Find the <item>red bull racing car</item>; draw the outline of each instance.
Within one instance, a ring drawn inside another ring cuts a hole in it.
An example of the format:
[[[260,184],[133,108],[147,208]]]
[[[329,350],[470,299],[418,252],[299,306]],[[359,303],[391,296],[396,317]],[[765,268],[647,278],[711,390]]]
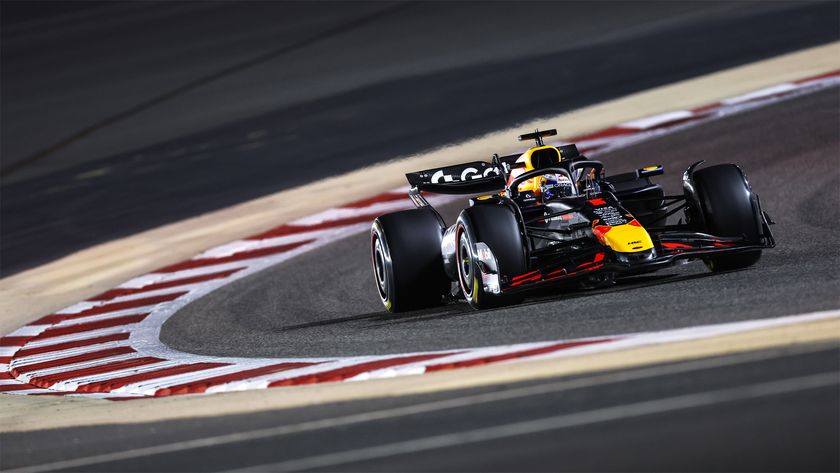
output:
[[[651,166],[629,173],[605,176],[603,163],[581,156],[575,145],[545,146],[543,137],[556,135],[556,129],[520,135],[519,140],[535,140],[535,145],[519,155],[493,156],[491,162],[479,161],[407,174],[409,197],[418,208],[382,215],[372,223],[371,250],[376,287],[387,310],[397,312],[433,306],[462,296],[475,310],[520,302],[529,290],[573,282],[596,287],[612,284],[617,277],[651,272],[681,260],[701,260],[713,271],[740,269],[756,264],[763,249],[776,246],[769,227],[772,223],[739,167],[729,164],[700,167],[703,161],[691,165],[683,175],[683,194],[668,195],[649,178],[664,173],[662,166]],[[471,195],[470,206],[462,210],[456,222],[449,226],[424,197],[422,192]],[[676,212],[684,212],[677,223],[666,223]]]

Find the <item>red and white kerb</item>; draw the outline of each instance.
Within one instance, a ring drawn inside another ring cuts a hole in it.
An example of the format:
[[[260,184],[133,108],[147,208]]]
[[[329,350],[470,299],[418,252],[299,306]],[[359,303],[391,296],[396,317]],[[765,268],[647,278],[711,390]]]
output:
[[[172,350],[161,343],[158,336],[163,322],[188,303],[224,285],[343,237],[368,231],[373,218],[384,213],[413,207],[401,189],[331,209],[209,250],[189,260],[137,277],[101,294],[34,321],[0,339],[0,392],[9,394],[64,395],[122,399],[219,392],[340,381],[349,381],[407,375],[519,360],[567,356],[696,338],[839,316],[837,312],[831,312],[647,333],[474,348],[457,348],[443,351],[374,356],[267,359],[201,356]],[[583,136],[568,138],[585,154],[593,155],[700,123],[840,83],[840,70],[823,75],[773,86],[691,110],[679,110],[631,121]],[[445,196],[432,196],[429,201],[438,205],[452,200]]]

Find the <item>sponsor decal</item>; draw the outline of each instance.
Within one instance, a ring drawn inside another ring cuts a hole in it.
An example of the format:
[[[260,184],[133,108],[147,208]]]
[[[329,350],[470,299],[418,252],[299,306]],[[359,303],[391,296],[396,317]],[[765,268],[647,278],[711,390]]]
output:
[[[497,168],[493,167],[488,167],[482,171],[474,167],[468,167],[460,171],[460,175],[456,175],[445,173],[443,169],[435,171],[431,177],[430,182],[434,184],[457,182],[480,179],[488,177],[492,175],[498,175],[500,174]]]
[[[592,212],[599,217],[603,224],[610,227],[623,225],[629,223],[620,210],[613,206],[603,206],[594,208]]]
[[[834,311],[657,332],[618,335],[591,339],[537,342],[422,353],[339,357],[273,359],[216,357],[175,351],[158,340],[162,324],[185,305],[222,286],[344,237],[370,231],[370,222],[384,211],[402,210],[415,207],[405,197],[404,188],[328,210],[207,251],[191,259],[129,280],[113,289],[33,321],[0,338],[0,393],[11,395],[62,395],[112,399],[213,393],[315,383],[392,377],[537,357],[571,357],[587,353],[706,337],[727,333],[840,317],[840,312]],[[832,73],[788,83],[784,92],[775,86],[681,113],[676,120],[673,112],[625,123],[587,135],[570,138],[589,156],[612,149],[619,148],[694,124],[705,122],[801,94],[840,84],[840,70]],[[479,179],[499,172],[493,167],[468,166],[443,169],[434,173],[433,182]],[[600,268],[604,253],[570,274],[564,268],[546,277],[560,278]],[[538,271],[513,277],[511,285],[527,284],[543,277]],[[693,249],[684,243],[663,242],[662,247],[678,251]],[[433,206],[455,201],[447,196],[430,196]],[[608,232],[610,227],[597,225],[594,232]],[[726,240],[715,242],[715,247],[732,245]]]

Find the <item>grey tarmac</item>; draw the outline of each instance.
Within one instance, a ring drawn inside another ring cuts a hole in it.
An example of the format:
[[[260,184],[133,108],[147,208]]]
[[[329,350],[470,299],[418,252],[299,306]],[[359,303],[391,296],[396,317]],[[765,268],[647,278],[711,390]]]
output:
[[[838,280],[840,257],[840,122],[840,88],[834,88],[688,129],[599,157],[609,172],[619,173],[652,164],[664,164],[667,174],[658,178],[670,193],[679,193],[681,173],[692,162],[703,159],[710,163],[733,162],[742,166],[764,207],[777,223],[773,228],[778,248],[766,250],[758,264],[746,270],[712,275],[700,261],[625,280],[611,288],[594,291],[562,289],[527,300],[524,304],[486,311],[472,311],[464,303],[392,316],[383,309],[374,286],[366,233],[349,238],[229,284],[186,306],[164,324],[160,338],[169,346],[186,352],[230,356],[344,356],[411,352],[608,335],[789,315],[840,307]],[[444,216],[451,222],[457,214],[457,206],[450,206]]]

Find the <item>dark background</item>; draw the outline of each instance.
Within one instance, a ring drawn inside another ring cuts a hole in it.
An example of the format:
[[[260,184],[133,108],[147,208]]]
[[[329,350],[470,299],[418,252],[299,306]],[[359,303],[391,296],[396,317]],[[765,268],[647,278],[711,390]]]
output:
[[[543,115],[553,114],[656,86],[838,39],[838,2],[536,2],[368,3],[238,2],[2,2],[2,7],[1,125],[0,274],[6,276],[85,247],[369,164],[471,137]],[[341,202],[339,190],[333,196],[300,196]]]
[[[568,2],[453,3],[3,2],[0,86],[0,272],[4,276],[100,242],[359,167],[667,83],[840,39],[839,2]],[[838,470],[838,384],[799,385],[812,376],[830,377],[838,371],[837,344],[798,346],[616,372],[237,415],[2,434],[0,469],[186,442],[195,439],[532,387],[535,393],[513,399],[312,431],[115,460],[91,459],[77,471],[210,471],[255,465],[282,466],[285,461],[386,447],[388,456],[334,463],[328,470],[365,471],[693,471]],[[668,329],[837,308],[838,243],[838,91],[837,87],[686,130],[601,156],[610,170],[664,162],[671,172],[662,180],[668,188],[678,186],[678,172],[697,157],[742,163],[768,212],[780,223],[774,228],[779,244],[750,270],[712,275],[699,263],[633,279],[595,293],[560,291],[508,308],[477,312],[457,304],[397,318],[386,317],[371,284],[363,234],[304,255],[296,272],[281,264],[232,284],[185,307],[163,327],[162,341],[184,351],[236,356],[386,353]],[[679,409],[430,450],[397,454],[399,443],[569,415],[663,404],[683,396],[714,401]],[[342,279],[322,289],[326,262],[342,269]],[[332,195],[299,197],[342,202],[339,189]]]

